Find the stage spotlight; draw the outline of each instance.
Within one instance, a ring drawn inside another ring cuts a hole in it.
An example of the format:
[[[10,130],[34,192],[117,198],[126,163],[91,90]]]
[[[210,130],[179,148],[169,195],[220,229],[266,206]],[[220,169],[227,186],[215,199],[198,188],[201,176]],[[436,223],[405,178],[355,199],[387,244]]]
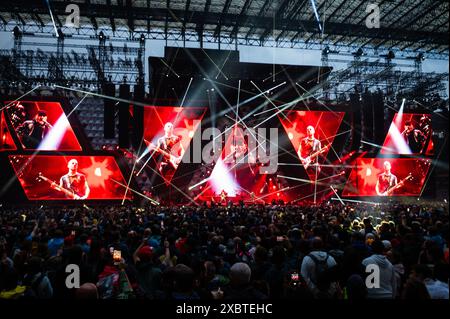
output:
[[[143,43],[144,43],[146,38],[144,34],[141,34],[140,38],[140,42]]]
[[[104,40],[105,38],[105,36],[102,30],[101,32],[100,30],[99,37],[100,40]]]
[[[418,62],[426,60],[425,59],[425,57],[423,53],[419,53],[416,57],[416,59]]]

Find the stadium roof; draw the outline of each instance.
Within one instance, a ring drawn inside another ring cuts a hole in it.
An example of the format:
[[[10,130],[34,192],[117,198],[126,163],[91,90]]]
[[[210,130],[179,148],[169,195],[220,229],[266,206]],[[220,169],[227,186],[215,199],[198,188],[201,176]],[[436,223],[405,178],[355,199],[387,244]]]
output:
[[[188,34],[194,35],[201,39],[206,35],[212,39],[240,39],[251,45],[265,45],[274,39],[279,46],[292,46],[296,43],[337,45],[338,44],[385,49],[396,49],[435,53],[448,55],[449,45],[448,39],[449,23],[449,2],[444,0],[378,0],[380,16],[380,28],[367,28],[365,20],[371,13],[366,11],[369,2],[361,0],[174,0],[75,0],[71,1],[53,0],[49,4],[57,27],[63,28],[67,18],[66,7],[72,3],[80,7],[80,27],[97,30],[106,26],[117,32],[124,30],[148,34],[168,34],[175,31],[184,37]],[[33,25],[41,28],[52,23],[49,8],[43,0],[15,0],[2,2],[0,9],[0,22],[5,30],[16,24],[23,27]]]

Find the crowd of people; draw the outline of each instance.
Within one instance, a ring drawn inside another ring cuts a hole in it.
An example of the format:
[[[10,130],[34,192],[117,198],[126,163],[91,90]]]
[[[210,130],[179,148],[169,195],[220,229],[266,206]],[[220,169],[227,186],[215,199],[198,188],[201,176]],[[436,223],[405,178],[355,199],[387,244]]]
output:
[[[316,206],[266,205],[243,206],[245,205],[182,207],[135,207],[131,206],[0,208],[0,299],[78,299],[226,300],[311,299],[448,299],[449,266],[448,245],[449,238],[448,207],[445,203],[423,204],[419,205],[395,203],[375,205],[327,202]],[[77,278],[68,280],[68,265],[79,269],[79,288],[72,288],[70,282],[77,283]]]

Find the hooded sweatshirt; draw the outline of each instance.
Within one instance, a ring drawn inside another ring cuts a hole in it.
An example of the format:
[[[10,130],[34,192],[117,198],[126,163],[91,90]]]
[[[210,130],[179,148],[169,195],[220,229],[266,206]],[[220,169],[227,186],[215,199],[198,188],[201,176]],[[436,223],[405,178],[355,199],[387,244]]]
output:
[[[393,266],[389,260],[383,255],[375,254],[367,258],[362,261],[363,266],[366,267],[369,265],[377,265],[379,268],[379,288],[368,288],[368,299],[393,299],[396,294],[396,277],[395,270]]]
[[[301,267],[301,274],[305,281],[308,287],[312,292],[316,291],[316,283],[315,285],[316,279],[316,265],[313,259],[307,255],[303,259]],[[327,263],[328,269],[336,265],[335,259],[330,255],[325,252],[321,251],[314,251],[309,254],[314,256],[318,261],[324,261],[327,257]]]

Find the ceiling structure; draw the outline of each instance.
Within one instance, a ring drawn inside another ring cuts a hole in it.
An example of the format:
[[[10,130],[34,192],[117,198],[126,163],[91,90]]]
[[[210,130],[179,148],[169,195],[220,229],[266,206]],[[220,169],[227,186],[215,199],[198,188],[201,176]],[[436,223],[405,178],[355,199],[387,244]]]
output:
[[[50,11],[53,15],[56,28],[60,28],[65,35],[97,34],[104,30],[107,36],[130,38],[138,38],[143,35],[146,39],[156,39],[227,43],[266,46],[315,48],[327,45],[331,47],[342,45],[383,50],[401,50],[407,52],[421,52],[431,55],[448,56],[449,2],[441,0],[379,0],[380,28],[368,28],[365,20],[373,14],[368,8],[369,2],[361,0],[170,0],[163,1],[149,0],[75,0],[69,1],[55,0],[49,1],[49,7],[44,0],[16,0],[2,3],[0,7],[0,30],[11,31],[16,25],[26,34],[51,32],[54,28]],[[70,10],[66,14],[66,7],[71,4],[77,4],[80,10],[80,28],[65,27]]]

